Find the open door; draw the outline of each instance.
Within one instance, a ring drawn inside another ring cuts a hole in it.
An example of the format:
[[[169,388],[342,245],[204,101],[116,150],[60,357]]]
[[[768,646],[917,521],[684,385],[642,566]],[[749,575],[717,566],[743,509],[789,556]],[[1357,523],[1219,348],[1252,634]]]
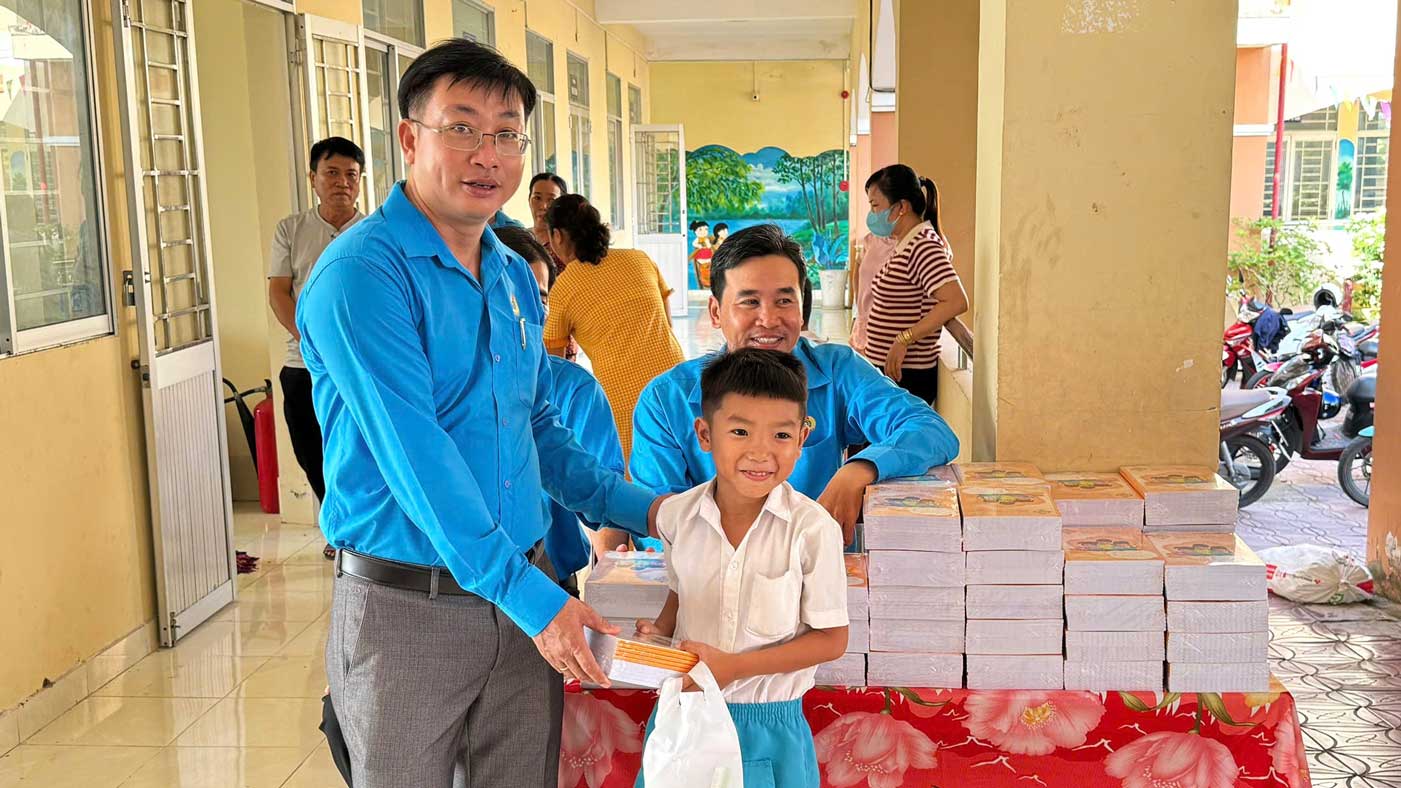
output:
[[[236,574],[227,447],[210,246],[191,0],[113,0],[120,25],[115,29],[130,223],[131,254],[140,345],[139,369],[142,381],[161,643],[168,647],[234,599]]]
[[[688,280],[686,185],[684,133],[681,125],[633,125],[636,247],[645,252],[657,263],[667,284],[674,290],[669,306],[671,317],[686,317],[688,308]]]
[[[350,139],[367,152],[371,153],[368,91],[364,90],[367,68],[364,29],[351,24],[306,14],[298,16],[298,51],[295,57],[303,68],[304,105],[306,109],[306,128],[310,138],[302,148],[307,151],[317,141],[334,135]],[[367,156],[360,199],[360,210],[368,215],[387,195],[377,194],[374,156]],[[308,192],[303,208],[310,209],[315,201]]]

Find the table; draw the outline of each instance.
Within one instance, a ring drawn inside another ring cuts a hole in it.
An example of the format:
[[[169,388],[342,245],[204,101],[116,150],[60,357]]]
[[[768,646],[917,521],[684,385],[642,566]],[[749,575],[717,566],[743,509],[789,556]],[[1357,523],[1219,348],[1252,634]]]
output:
[[[1258,694],[955,690],[914,688],[816,687],[804,697],[804,713],[813,729],[824,788],[974,787],[1173,788],[1310,788],[1310,779],[1294,700],[1276,679],[1270,692]],[[643,726],[655,703],[655,693],[642,690],[580,690],[576,687],[566,694],[560,765],[560,788],[630,788],[640,768]]]

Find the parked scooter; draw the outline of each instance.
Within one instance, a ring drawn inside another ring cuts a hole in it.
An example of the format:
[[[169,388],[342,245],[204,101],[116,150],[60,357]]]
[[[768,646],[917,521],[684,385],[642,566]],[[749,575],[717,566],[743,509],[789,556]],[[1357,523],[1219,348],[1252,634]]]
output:
[[[1339,460],[1338,475],[1340,486],[1349,497],[1364,507],[1369,507],[1371,476],[1372,478],[1372,444],[1375,426],[1368,426],[1347,446]]]
[[[1263,431],[1268,434],[1269,424],[1284,413],[1290,404],[1290,396],[1283,389],[1265,389],[1223,391],[1221,401],[1221,433],[1219,474],[1234,485],[1241,493],[1239,505],[1242,509],[1257,501],[1268,491],[1276,475],[1275,451],[1259,434]]]
[[[1306,354],[1289,361],[1272,380],[1278,381],[1277,386],[1289,392],[1291,401],[1285,412],[1271,422],[1274,446],[1278,449],[1276,456],[1276,470],[1282,470],[1294,456],[1311,460],[1336,461],[1340,459],[1349,442],[1374,423],[1375,375],[1361,376],[1351,384],[1343,396],[1348,411],[1341,428],[1327,429],[1321,424],[1326,418],[1324,393],[1318,384],[1327,369],[1327,361],[1319,361],[1324,356]]]
[[[1237,322],[1225,330],[1223,338],[1222,377],[1222,388],[1238,377],[1244,383],[1254,377],[1259,369],[1263,368],[1265,361],[1256,346],[1254,335],[1255,331],[1255,323],[1268,306],[1256,299],[1248,299],[1243,301],[1237,315]]]

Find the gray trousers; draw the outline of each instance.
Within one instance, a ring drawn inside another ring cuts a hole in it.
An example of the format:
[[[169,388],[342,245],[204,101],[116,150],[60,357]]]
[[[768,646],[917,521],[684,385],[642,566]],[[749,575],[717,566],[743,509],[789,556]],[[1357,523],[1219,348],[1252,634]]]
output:
[[[476,596],[436,596],[381,586],[344,575],[336,578],[326,660],[331,695],[350,753],[354,788],[502,788],[518,786],[557,787],[563,700],[563,680],[540,656],[531,639],[494,605]],[[553,576],[547,560],[541,559],[541,568]]]

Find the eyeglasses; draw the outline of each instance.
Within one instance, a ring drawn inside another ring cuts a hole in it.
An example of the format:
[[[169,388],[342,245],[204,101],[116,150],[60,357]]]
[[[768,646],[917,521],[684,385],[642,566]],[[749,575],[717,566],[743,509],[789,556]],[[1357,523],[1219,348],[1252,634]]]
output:
[[[427,130],[439,134],[446,146],[451,149],[467,152],[474,151],[481,147],[486,137],[491,137],[497,153],[503,156],[519,157],[524,155],[530,142],[529,137],[521,132],[507,131],[495,133],[486,133],[462,123],[451,124],[441,127],[431,127],[413,118],[409,121]]]

